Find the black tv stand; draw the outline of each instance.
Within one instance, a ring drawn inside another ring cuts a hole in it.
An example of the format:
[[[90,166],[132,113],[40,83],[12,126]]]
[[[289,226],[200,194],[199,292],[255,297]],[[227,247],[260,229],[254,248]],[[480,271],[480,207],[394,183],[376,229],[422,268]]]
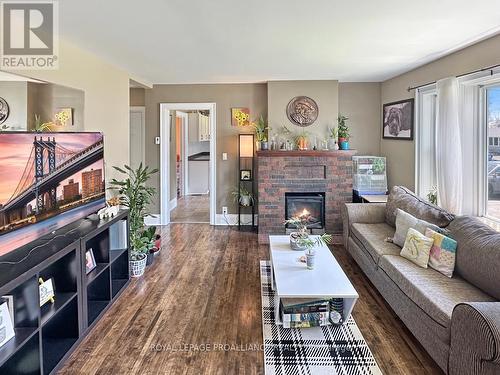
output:
[[[0,258],[0,296],[9,295],[13,297],[14,305],[14,325],[16,336],[0,348],[0,374],[19,374],[21,368],[23,374],[42,375],[53,374],[61,367],[65,360],[123,291],[130,281],[129,268],[128,211],[122,211],[113,218],[102,220],[91,220],[81,219],[59,230],[54,234],[47,235]],[[48,279],[52,278],[55,285],[55,302],[39,307],[38,278]],[[98,266],[87,275],[85,265],[85,254],[91,247]],[[29,250],[36,246],[40,247],[30,254]]]

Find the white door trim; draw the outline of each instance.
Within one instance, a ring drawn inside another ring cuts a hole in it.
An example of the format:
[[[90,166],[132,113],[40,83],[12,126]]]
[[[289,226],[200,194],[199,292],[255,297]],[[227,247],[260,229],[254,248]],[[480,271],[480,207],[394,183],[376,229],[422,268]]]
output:
[[[142,140],[145,141],[145,125],[146,127],[145,120],[145,106],[130,106],[129,108],[129,116],[131,115],[130,114],[136,112],[136,113],[140,113],[142,120],[142,130],[141,128],[142,134]],[[145,159],[146,161],[145,152],[145,144],[143,144],[142,151],[142,162],[144,166],[145,164]],[[128,164],[130,165],[130,155]]]
[[[183,183],[182,188],[182,195],[185,196],[187,195],[188,178],[188,135],[189,137],[188,128],[189,128],[188,123],[188,113],[180,111],[176,111],[176,117],[181,118],[182,120],[182,126],[181,130],[182,134],[182,148],[181,152],[182,164],[182,179]],[[174,208],[170,208],[170,212],[171,210]]]
[[[170,223],[169,197],[170,197],[170,165],[169,161],[170,149],[170,111],[175,110],[185,111],[192,110],[208,110],[210,114],[210,160],[209,164],[210,168],[210,225],[216,225],[216,130],[216,103],[160,103],[160,198],[160,219],[161,225],[166,225]]]

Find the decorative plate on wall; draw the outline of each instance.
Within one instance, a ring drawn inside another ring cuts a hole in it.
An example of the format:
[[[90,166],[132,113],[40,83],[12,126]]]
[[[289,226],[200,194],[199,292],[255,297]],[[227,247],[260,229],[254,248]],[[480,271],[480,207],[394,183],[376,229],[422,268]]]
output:
[[[9,116],[10,111],[9,108],[8,104],[5,99],[4,99],[0,97],[0,124],[1,124],[6,121]]]
[[[294,124],[302,127],[306,127],[312,125],[316,120],[318,116],[319,112],[317,103],[309,97],[305,96],[297,96],[290,101],[287,106],[286,111],[288,119]]]

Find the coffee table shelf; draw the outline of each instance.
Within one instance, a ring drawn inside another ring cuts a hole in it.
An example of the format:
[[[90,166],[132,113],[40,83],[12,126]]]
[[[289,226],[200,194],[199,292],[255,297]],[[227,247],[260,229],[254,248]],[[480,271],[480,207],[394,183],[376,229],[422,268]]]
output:
[[[282,324],[279,312],[279,306],[281,298],[312,298],[323,299],[342,298],[344,302],[343,319],[347,321],[358,298],[358,294],[327,246],[316,247],[316,256],[314,269],[308,270],[305,263],[298,261],[305,252],[291,250],[289,242],[289,236],[269,236],[271,263],[271,284],[276,296],[275,318],[277,324]]]

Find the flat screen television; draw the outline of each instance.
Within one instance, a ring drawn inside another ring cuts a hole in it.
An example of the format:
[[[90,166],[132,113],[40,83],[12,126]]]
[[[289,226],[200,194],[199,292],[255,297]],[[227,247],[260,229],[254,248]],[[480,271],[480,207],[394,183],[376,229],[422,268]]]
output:
[[[77,220],[96,212],[105,205],[104,150],[104,142],[102,133],[93,132],[69,133],[0,132],[0,257],[5,254]]]

